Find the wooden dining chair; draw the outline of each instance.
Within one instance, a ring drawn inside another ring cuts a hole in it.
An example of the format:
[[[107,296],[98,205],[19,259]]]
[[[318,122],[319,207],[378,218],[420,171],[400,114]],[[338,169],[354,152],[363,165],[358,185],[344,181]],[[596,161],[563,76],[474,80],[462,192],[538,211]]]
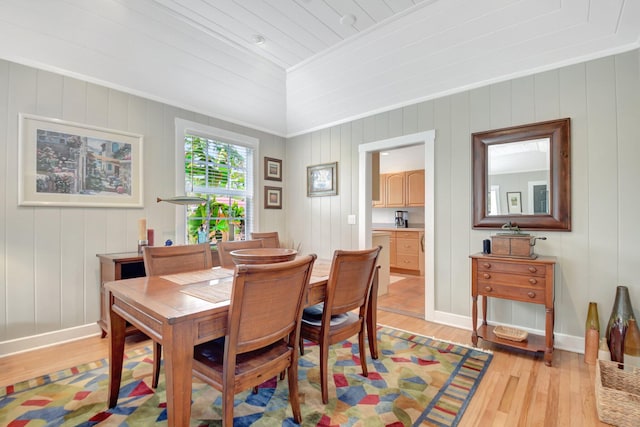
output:
[[[364,340],[365,342],[367,308],[370,296],[370,290],[373,282],[378,254],[382,248],[379,246],[371,249],[361,250],[336,250],[333,255],[324,302],[304,309],[302,318],[300,338],[300,352],[304,355],[303,339],[319,344],[320,350],[320,375],[322,399],[324,404],[328,404],[328,387],[327,383],[329,346],[342,341],[354,335],[358,334],[360,362],[364,376],[368,376]]]
[[[159,276],[212,268],[211,248],[209,243],[202,244],[167,246],[146,246],[143,250],[143,259],[145,270],[147,276]],[[152,387],[156,388],[158,384],[159,378],[162,348],[160,343],[154,341],[153,358]]]
[[[225,241],[217,243],[217,249],[221,268],[234,268],[235,266],[230,254],[231,251],[241,249],[248,249],[263,248],[263,241],[259,239],[251,240]]]
[[[263,247],[268,248],[280,248],[279,236],[278,232],[251,232],[251,239],[259,239],[263,240]]]
[[[196,346],[194,350],[193,375],[222,392],[222,426],[233,426],[234,398],[236,393],[259,385],[286,370],[288,378],[289,398],[296,423],[302,422],[298,390],[298,351],[301,315],[316,255],[312,254],[292,261],[271,264],[241,265],[236,268],[227,322],[227,332],[223,340],[218,339]]]

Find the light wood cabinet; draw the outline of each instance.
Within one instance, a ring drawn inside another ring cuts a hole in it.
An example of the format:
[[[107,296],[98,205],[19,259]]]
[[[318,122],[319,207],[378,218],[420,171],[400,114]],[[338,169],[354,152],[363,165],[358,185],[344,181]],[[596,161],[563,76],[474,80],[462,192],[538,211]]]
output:
[[[389,252],[389,263],[392,271],[403,273],[420,274],[424,274],[424,254],[422,246],[424,232],[420,231],[415,231],[391,230],[385,229],[384,231],[390,233]]]
[[[372,201],[372,207],[389,207],[393,208],[412,207],[419,207],[424,206],[425,199],[424,194],[425,189],[424,180],[425,175],[423,170],[409,171],[381,174],[379,181],[379,200]]]
[[[405,173],[405,184],[406,202],[406,206],[410,207],[417,206],[424,206],[425,202],[425,174],[424,170],[417,170],[413,171],[409,171]]]
[[[385,175],[385,183],[386,187],[385,192],[385,207],[405,207],[405,175],[404,171],[399,173],[393,173]]]
[[[472,284],[472,344],[477,347],[478,336],[487,341],[528,351],[544,352],[544,361],[547,366],[551,366],[554,343],[553,331],[554,327],[554,270],[556,261],[554,257],[539,257],[535,259],[519,259],[511,257],[501,257],[479,254],[471,255],[472,264],[471,268]],[[487,314],[487,297],[545,305],[545,332],[544,336],[529,334],[525,341],[513,341],[497,337],[494,332],[495,326],[488,325],[486,318]],[[478,296],[482,296],[482,325],[477,326],[477,302]]]

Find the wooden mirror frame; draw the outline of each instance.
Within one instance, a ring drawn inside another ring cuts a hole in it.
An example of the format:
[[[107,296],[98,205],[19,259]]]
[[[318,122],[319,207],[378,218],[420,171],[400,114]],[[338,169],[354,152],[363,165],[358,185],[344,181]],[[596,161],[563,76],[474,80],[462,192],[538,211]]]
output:
[[[472,134],[473,176],[473,229],[501,228],[503,224],[510,222],[524,230],[538,230],[571,231],[570,140],[570,118],[561,119],[475,133]],[[529,140],[539,138],[550,138],[550,214],[517,215],[487,215],[487,187],[488,165],[487,159],[488,145],[499,144]]]

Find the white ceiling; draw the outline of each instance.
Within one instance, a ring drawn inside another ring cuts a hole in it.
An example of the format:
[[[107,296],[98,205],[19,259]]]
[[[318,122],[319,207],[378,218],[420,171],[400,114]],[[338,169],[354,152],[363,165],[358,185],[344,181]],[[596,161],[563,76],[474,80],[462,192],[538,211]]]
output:
[[[390,19],[394,19],[399,13],[410,13],[413,6],[427,0],[211,0],[153,0],[157,5],[148,5],[153,8],[162,7],[175,18],[207,34],[227,41],[262,56],[283,68],[287,69],[323,52],[336,47],[345,41]],[[257,37],[262,37],[263,44],[256,44]]]
[[[640,1],[636,0],[0,0],[0,54],[0,58],[76,77],[283,136],[291,136],[380,112],[495,82],[637,48],[640,44]],[[266,40],[261,46],[252,42],[257,34]],[[356,21],[347,23],[350,14]]]

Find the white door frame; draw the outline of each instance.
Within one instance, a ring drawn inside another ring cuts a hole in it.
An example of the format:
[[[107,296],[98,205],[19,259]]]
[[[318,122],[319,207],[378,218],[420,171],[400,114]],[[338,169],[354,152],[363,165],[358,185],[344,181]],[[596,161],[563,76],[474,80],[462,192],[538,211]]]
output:
[[[421,132],[359,145],[359,190],[358,194],[359,215],[360,219],[358,228],[359,244],[360,249],[371,247],[372,180],[371,182],[372,156],[373,152],[415,145],[424,144],[425,150],[425,201],[424,214],[425,250],[425,320],[433,320],[435,316],[435,298],[434,249],[435,245],[434,238],[434,211],[435,191],[434,178],[435,130]]]

